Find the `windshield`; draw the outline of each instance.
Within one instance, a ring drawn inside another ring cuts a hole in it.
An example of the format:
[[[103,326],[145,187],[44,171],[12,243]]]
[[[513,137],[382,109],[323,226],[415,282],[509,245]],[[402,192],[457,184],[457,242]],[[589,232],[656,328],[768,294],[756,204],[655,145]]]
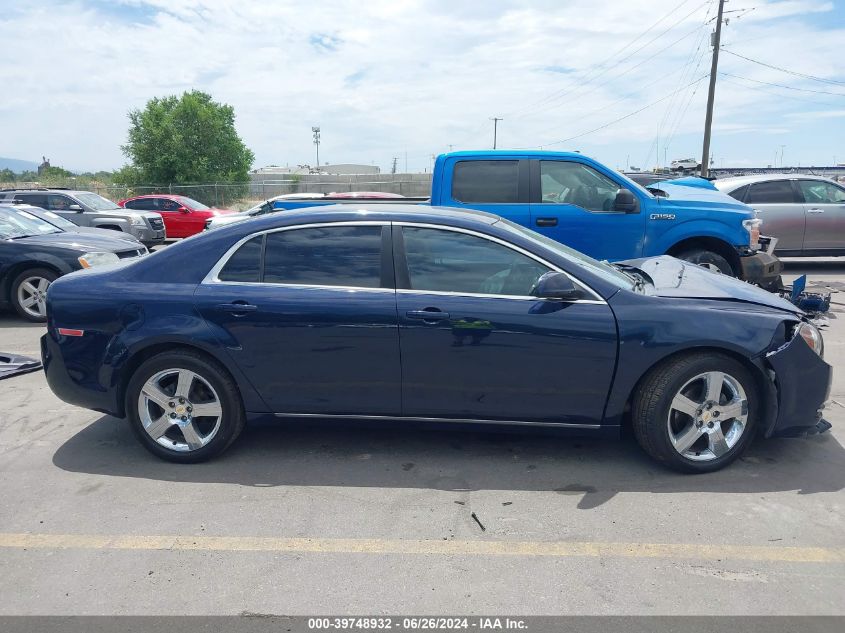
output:
[[[183,205],[191,209],[196,210],[207,210],[211,207],[209,207],[200,202],[190,198],[184,196],[180,196],[179,199]]]
[[[76,199],[88,207],[96,211],[114,210],[125,211],[113,202],[97,194],[90,192],[82,192],[82,193],[73,194]]]
[[[564,245],[543,235],[504,219],[500,219],[496,224],[510,231],[538,243],[579,266],[587,269],[592,273],[613,284],[620,288],[631,290],[636,281],[607,262],[599,261]]]
[[[62,230],[50,224],[23,210],[14,209],[10,210],[6,209],[0,209],[0,239],[12,239],[45,234],[61,233]]]
[[[53,225],[66,230],[75,231],[77,226],[68,220],[57,214],[50,211],[43,210],[39,210],[39,213],[31,213]]]

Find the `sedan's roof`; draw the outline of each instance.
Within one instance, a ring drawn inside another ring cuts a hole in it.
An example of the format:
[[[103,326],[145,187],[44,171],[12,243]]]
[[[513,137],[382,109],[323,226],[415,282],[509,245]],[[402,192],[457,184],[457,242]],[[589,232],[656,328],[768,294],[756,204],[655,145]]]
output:
[[[808,174],[792,173],[776,173],[774,174],[760,174],[723,178],[713,181],[713,184],[719,189],[723,191],[731,191],[745,185],[755,183],[781,180],[804,179],[830,181],[830,179],[822,176]]]
[[[322,205],[270,214],[248,221],[258,223],[276,224],[285,219],[285,224],[295,224],[320,221],[377,220],[392,221],[441,222],[445,220],[460,221],[471,223],[493,224],[501,218],[493,214],[477,210],[432,206],[425,204],[371,204],[364,201],[355,203]]]

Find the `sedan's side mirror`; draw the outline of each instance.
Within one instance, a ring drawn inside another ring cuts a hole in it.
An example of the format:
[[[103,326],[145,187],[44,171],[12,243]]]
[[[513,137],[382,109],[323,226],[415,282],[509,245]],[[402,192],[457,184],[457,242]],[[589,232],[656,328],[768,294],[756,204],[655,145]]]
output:
[[[569,276],[560,272],[551,271],[542,275],[536,283],[532,290],[531,294],[540,298],[563,300],[574,300],[580,297],[580,291]]]
[[[190,209],[187,208],[183,206],[182,206],[177,209],[179,213],[186,213],[184,214],[190,213]]]
[[[83,212],[84,211],[81,205],[77,204],[71,204],[68,206],[68,210],[73,211],[79,212]]]
[[[631,213],[637,212],[638,208],[637,201],[633,193],[629,189],[623,188],[618,190],[614,201],[613,210],[618,212]]]

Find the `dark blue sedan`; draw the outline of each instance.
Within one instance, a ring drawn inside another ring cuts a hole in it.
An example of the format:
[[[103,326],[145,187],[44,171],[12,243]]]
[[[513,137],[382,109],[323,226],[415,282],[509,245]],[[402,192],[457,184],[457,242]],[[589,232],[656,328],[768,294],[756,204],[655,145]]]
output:
[[[329,206],[266,216],[196,236],[129,265],[71,274],[51,284],[48,296],[48,331],[42,340],[43,359],[50,388],[65,401],[128,420],[141,443],[159,457],[179,462],[198,462],[219,454],[235,441],[247,420],[299,418],[377,419],[544,426],[615,437],[629,424],[645,451],[665,465],[688,472],[714,471],[737,458],[756,436],[812,434],[830,427],[820,416],[832,380],[820,333],[793,305],[770,293],[700,267],[666,256],[612,265],[592,259],[529,230],[489,214],[417,205]]]

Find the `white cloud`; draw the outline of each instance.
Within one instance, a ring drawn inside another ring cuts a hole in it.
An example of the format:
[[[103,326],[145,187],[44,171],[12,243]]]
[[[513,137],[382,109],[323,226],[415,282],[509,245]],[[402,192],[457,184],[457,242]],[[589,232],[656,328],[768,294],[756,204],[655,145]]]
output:
[[[375,163],[387,168],[395,155],[415,170],[429,166],[431,154],[455,148],[487,147],[491,139],[490,116],[504,116],[499,137],[504,146],[537,146],[590,131],[666,96],[709,71],[707,8],[700,1],[592,1],[476,2],[373,0],[341,0],[312,3],[251,0],[142,0],[35,3],[11,0],[11,9],[0,20],[0,80],[6,93],[0,103],[0,155],[31,159],[46,153],[55,163],[74,168],[113,168],[124,162],[118,146],[125,141],[127,109],[141,107],[150,98],[198,88],[235,107],[240,134],[257,155],[256,165],[310,162],[312,156],[311,125],[322,126],[321,158],[333,161]],[[830,2],[738,0],[728,8],[757,7],[725,28],[726,46],[742,54],[810,74],[842,78],[838,52],[845,41],[845,30],[829,28],[818,18],[833,9]],[[659,135],[661,152],[670,138],[669,157],[698,153],[707,83],[702,82],[639,114],[552,149],[581,149],[613,164],[631,153],[631,163],[640,164]],[[747,142],[758,133],[798,134],[806,119],[785,116],[809,108],[798,100],[774,99],[770,92],[719,82],[713,151],[727,151],[740,142],[751,157],[765,162],[771,152],[766,140],[759,152]],[[797,78],[723,55],[723,70],[762,81],[808,86]],[[817,139],[819,153],[835,152],[831,134]],[[622,52],[617,52],[674,8],[672,14]],[[818,99],[822,109],[836,97]]]

